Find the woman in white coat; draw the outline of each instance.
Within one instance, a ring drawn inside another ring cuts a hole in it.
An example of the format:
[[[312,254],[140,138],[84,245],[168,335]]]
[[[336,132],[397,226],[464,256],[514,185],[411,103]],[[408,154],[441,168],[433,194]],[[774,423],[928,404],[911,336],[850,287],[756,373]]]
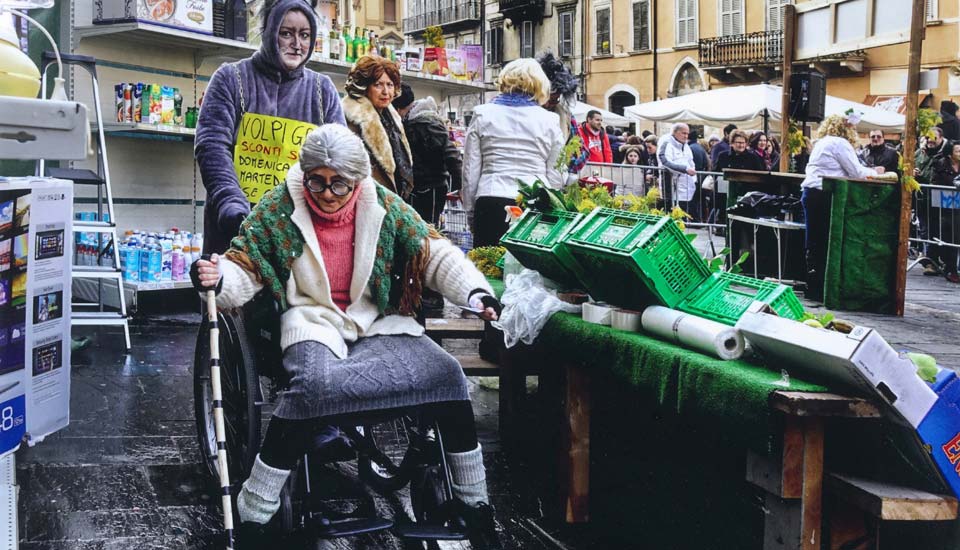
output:
[[[518,192],[518,179],[528,184],[538,179],[558,188],[562,185],[563,173],[555,167],[563,145],[563,136],[557,114],[539,107],[549,99],[550,83],[537,61],[528,57],[506,64],[498,79],[499,94],[492,102],[476,107],[471,124],[466,133],[461,198],[474,232],[474,247],[497,245],[508,227],[504,207],[514,205]]]
[[[883,173],[883,167],[869,168],[861,165],[854,148],[857,137],[855,126],[860,121],[856,113],[848,116],[832,115],[822,123],[818,131],[818,137],[806,168],[806,176],[802,184],[802,202],[806,221],[805,244],[807,271],[807,285],[806,298],[817,301],[822,301],[826,256],[829,236],[830,196],[822,191],[822,181],[823,177],[844,178],[866,178]]]

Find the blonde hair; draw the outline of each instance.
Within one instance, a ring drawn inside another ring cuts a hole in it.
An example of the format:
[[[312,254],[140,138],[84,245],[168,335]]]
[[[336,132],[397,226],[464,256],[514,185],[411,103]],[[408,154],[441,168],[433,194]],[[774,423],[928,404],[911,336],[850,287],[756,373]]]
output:
[[[857,133],[853,126],[848,125],[846,117],[839,115],[829,115],[821,124],[817,133],[819,139],[828,136],[840,137],[848,140],[855,148],[857,145]]]
[[[549,98],[551,87],[550,82],[540,65],[534,58],[521,58],[508,63],[503,69],[496,81],[500,93],[517,93],[531,96],[538,104],[543,105]]]

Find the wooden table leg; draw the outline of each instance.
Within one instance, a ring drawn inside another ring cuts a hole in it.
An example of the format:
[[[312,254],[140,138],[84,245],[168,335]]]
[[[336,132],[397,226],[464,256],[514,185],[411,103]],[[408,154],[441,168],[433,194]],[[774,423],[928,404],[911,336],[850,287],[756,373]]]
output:
[[[532,368],[527,362],[533,360],[529,347],[523,344],[519,344],[513,348],[503,350],[500,357],[499,394],[499,409],[498,414],[501,439],[506,443],[514,442],[519,435],[520,410],[526,392],[525,373]]]
[[[806,550],[819,550],[821,546],[822,532],[823,461],[824,447],[824,433],[823,420],[815,417],[803,418],[804,435],[803,458],[803,478],[801,528],[801,549]]]
[[[565,365],[565,420],[563,444],[563,452],[566,464],[566,471],[563,501],[565,505],[565,518],[567,523],[579,523],[589,521],[590,434],[591,391],[589,377],[583,368],[577,365]]]

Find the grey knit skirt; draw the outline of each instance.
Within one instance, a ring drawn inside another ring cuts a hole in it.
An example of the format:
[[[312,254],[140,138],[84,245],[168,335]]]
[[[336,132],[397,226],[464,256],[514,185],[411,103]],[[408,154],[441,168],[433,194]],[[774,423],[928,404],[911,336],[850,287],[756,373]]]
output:
[[[295,344],[285,350],[283,358],[284,368],[291,377],[289,388],[281,393],[274,415],[286,419],[307,419],[355,412],[414,406],[433,402],[465,400],[469,399],[467,381],[457,360],[426,336],[390,335],[380,335],[363,338],[349,346],[348,358],[339,359],[325,346],[315,341],[306,341]]]

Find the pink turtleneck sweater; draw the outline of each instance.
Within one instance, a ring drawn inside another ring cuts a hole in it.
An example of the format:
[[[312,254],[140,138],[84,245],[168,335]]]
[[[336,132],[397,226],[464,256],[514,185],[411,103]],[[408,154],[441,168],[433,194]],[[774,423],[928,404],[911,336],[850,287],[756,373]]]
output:
[[[346,204],[335,213],[324,213],[314,200],[309,190],[305,189],[306,201],[310,209],[312,222],[319,244],[330,287],[332,300],[344,312],[350,304],[350,289],[354,260],[354,243],[356,207],[361,188],[358,184],[352,195]]]

